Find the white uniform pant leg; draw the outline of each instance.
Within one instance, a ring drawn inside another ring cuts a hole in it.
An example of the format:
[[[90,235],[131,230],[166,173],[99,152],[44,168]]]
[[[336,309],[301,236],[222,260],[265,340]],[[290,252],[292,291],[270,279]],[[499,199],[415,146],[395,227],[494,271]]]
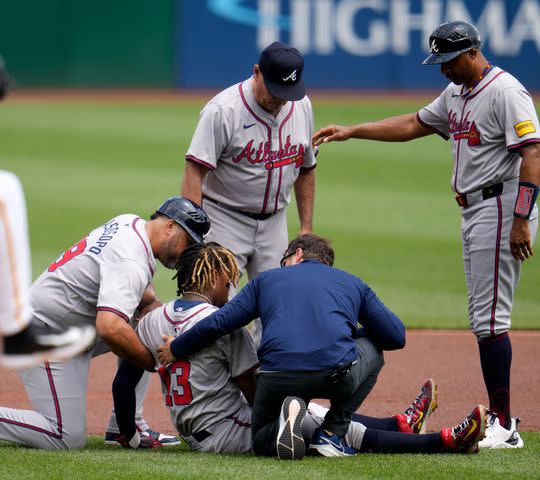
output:
[[[0,406],[0,439],[38,448],[49,449],[75,449],[84,447],[86,443],[86,394],[91,354],[86,354],[62,363],[46,363],[30,369],[20,371],[19,375],[23,382],[34,410],[19,410]]]
[[[149,426],[146,422],[143,416],[143,406],[149,387],[152,373],[148,371],[145,371],[135,389],[136,401],[136,409],[135,422],[139,431],[145,431],[149,429]],[[116,419],[115,410],[113,405],[109,422],[106,428],[106,432],[120,433],[120,431]],[[118,358],[118,367],[123,359]]]
[[[476,336],[483,338],[504,333],[510,329],[512,308],[521,270],[521,263],[512,257],[509,245],[509,236],[513,221],[513,211],[515,200],[515,193],[509,193],[504,195],[483,201],[463,210],[462,229],[463,254],[469,301],[469,321]],[[538,222],[538,212],[536,206],[529,224],[533,244],[535,240]]]
[[[302,435],[307,445],[308,447],[316,429],[322,425],[325,416],[329,409],[311,401],[308,406],[307,414],[302,424]],[[359,422],[351,421],[349,428],[345,436],[345,440],[348,445],[357,450],[360,450],[366,428],[363,424]]]
[[[26,204],[22,187],[18,178],[12,173],[0,170],[0,335],[4,336],[16,334],[27,326],[31,317],[31,310],[28,300],[28,293],[31,280],[31,265],[28,235]]]

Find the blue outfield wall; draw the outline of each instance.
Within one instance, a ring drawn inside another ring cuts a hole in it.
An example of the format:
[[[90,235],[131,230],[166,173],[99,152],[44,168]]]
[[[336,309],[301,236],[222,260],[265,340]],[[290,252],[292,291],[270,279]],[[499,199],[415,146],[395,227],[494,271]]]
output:
[[[195,0],[177,0],[176,61],[176,86],[182,88],[222,88],[249,76],[261,50],[273,41],[280,40],[295,46],[306,56],[305,79],[308,87],[340,89],[372,88],[383,89],[439,89],[447,83],[437,66],[424,66],[420,64],[428,53],[428,37],[432,30],[443,21],[462,19],[476,23],[479,28],[486,56],[492,63],[510,71],[530,90],[540,90],[540,0]]]

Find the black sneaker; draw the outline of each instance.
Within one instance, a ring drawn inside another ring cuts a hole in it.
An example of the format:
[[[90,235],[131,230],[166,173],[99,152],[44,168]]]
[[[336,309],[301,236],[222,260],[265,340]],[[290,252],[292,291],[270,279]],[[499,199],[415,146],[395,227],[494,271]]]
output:
[[[297,397],[289,396],[283,402],[279,419],[279,428],[276,441],[277,456],[281,459],[290,460],[298,460],[304,457],[306,448],[301,429],[302,422],[306,415],[306,406],[303,400]]]

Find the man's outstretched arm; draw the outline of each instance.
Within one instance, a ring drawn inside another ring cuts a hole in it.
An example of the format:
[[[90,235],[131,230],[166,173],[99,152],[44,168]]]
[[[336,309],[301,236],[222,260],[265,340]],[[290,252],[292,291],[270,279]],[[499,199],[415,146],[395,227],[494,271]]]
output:
[[[335,141],[344,141],[351,138],[382,141],[389,142],[403,142],[429,135],[435,132],[419,123],[416,112],[407,114],[396,116],[373,122],[368,122],[349,126],[329,125],[318,130],[312,137],[312,142],[314,146]]]

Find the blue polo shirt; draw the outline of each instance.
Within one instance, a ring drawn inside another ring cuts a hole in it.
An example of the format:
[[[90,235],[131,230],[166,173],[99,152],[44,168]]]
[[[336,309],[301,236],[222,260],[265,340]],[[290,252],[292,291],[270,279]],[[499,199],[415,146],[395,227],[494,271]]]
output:
[[[313,260],[308,260],[293,266],[274,269],[261,273],[247,284],[231,301],[172,342],[171,349],[176,358],[182,358],[203,348],[222,336],[250,323],[253,319],[260,317],[262,324],[262,338],[258,353],[262,371],[313,371],[328,370],[357,359],[356,338],[366,335],[381,351],[402,348],[405,344],[405,328],[400,319],[383,304],[372,290],[360,279],[348,273]]]

